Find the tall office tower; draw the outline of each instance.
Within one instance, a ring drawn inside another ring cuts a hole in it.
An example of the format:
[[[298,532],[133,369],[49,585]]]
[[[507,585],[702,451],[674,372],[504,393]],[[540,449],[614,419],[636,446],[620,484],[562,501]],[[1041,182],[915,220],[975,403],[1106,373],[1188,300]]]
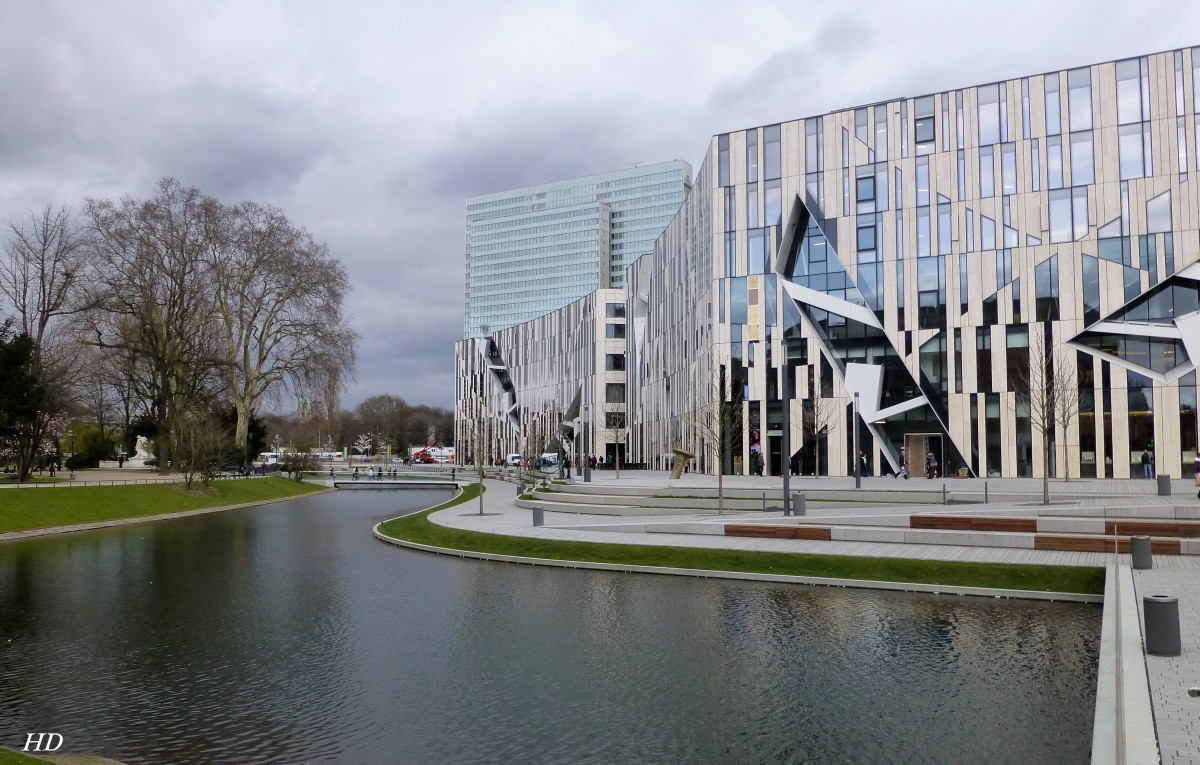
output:
[[[468,198],[466,202],[466,275],[464,309],[464,337],[475,337],[519,324],[569,304],[599,288],[624,287],[625,268],[653,248],[655,240],[677,212],[691,185],[691,167],[687,162],[675,161],[641,165],[623,170]]]

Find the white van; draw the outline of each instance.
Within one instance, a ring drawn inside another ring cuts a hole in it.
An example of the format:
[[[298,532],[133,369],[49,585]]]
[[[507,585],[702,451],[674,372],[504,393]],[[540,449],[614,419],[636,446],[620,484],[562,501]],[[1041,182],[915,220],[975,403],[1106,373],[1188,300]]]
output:
[[[558,465],[558,454],[551,452],[549,453],[543,453],[541,456],[542,465]]]
[[[521,467],[524,463],[524,458],[521,454],[517,454],[508,454],[505,459],[505,465],[512,467]]]

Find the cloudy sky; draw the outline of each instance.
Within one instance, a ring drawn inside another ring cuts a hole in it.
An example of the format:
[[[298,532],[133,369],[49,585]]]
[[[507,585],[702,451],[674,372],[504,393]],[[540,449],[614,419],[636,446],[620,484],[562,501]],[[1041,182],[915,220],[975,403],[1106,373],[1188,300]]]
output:
[[[350,406],[375,393],[394,393],[413,403],[453,406],[453,345],[462,328],[464,200],[469,196],[675,158],[700,165],[710,135],[867,103],[1200,43],[1200,4],[1183,2],[825,3],[638,0],[402,3],[298,0],[172,1],[9,0],[0,29],[0,219],[16,220],[47,203],[79,205],[85,197],[149,196],[158,179],[170,176],[230,203],[247,199],[279,206],[345,262],[355,287],[348,308],[362,339],[357,379],[343,402]]]

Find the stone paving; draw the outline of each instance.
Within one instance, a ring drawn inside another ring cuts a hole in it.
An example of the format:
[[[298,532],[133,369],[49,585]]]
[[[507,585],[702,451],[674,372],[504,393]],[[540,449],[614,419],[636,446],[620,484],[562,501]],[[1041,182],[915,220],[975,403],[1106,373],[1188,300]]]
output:
[[[1134,571],[1139,614],[1144,620],[1141,598],[1151,595],[1170,595],[1178,598],[1181,639],[1181,655],[1177,657],[1146,655],[1146,668],[1148,673],[1155,721],[1163,765],[1200,765],[1200,697],[1189,697],[1188,688],[1200,688],[1200,573],[1180,571],[1159,567],[1166,556],[1154,556],[1154,569]]]
[[[1101,566],[1115,562],[1130,564],[1130,555],[1122,554],[923,544],[822,541],[643,532],[645,524],[690,522],[713,523],[780,517],[780,513],[743,513],[718,517],[715,513],[615,518],[546,511],[544,527],[533,527],[531,510],[516,506],[517,490],[515,484],[487,478],[483,515],[478,514],[476,504],[462,505],[432,515],[431,520],[444,526],[500,534],[562,540],[851,555],[918,559],[1082,566]],[[1041,479],[990,479],[990,487],[996,496],[1019,496],[1018,500],[971,506],[903,505],[903,492],[927,491],[941,482],[919,479],[863,478],[863,489],[874,492],[885,491],[897,494],[897,504],[857,509],[808,507],[807,517],[835,519],[846,514],[881,515],[921,512],[980,512],[1030,515],[1039,511],[1042,486]],[[1189,497],[1176,489],[1171,497],[1157,497],[1156,481],[1110,480],[1053,481],[1051,495],[1055,511],[1065,511],[1070,505],[1111,508],[1115,516],[1121,507],[1154,504],[1199,505],[1194,493]],[[674,482],[662,471],[628,471],[618,480],[611,471],[593,471],[591,484],[598,486],[716,488],[716,477],[688,473]],[[780,477],[725,476],[725,488],[778,490],[783,486]],[[854,489],[854,478],[792,478],[791,489]],[[1156,564],[1165,569],[1200,570],[1200,556],[1156,556]],[[946,484],[983,492],[983,479],[947,479]],[[572,529],[571,526],[609,527],[613,530]],[[1191,484],[1190,480],[1173,482],[1181,489]],[[1028,494],[1036,494],[1040,501],[1030,503]],[[619,531],[624,524],[632,530]]]

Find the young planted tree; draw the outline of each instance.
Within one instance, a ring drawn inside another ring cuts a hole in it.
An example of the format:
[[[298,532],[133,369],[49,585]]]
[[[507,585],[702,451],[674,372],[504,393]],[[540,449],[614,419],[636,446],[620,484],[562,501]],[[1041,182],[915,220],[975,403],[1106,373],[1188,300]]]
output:
[[[820,452],[819,445],[822,439],[826,438],[844,410],[836,399],[810,395],[810,397],[794,405],[791,410],[792,419],[798,423],[802,439],[802,448],[812,455],[814,475],[821,475],[819,456]]]
[[[732,435],[742,427],[742,390],[729,367],[721,356],[714,353],[710,372],[696,387],[697,403],[685,418],[692,431],[700,442],[696,453],[703,453],[710,447],[715,459],[718,484],[718,515],[724,515],[723,477],[727,464],[732,458]]]
[[[1074,354],[1067,346],[1054,345],[1050,323],[1030,326],[1028,363],[1017,365],[1007,371],[1019,404],[1027,405],[1032,429],[1041,436],[1043,463],[1043,504],[1050,504],[1049,482],[1051,469],[1052,440],[1057,431],[1059,443],[1064,443],[1069,428],[1078,418],[1080,404],[1079,391],[1075,375]],[[1069,475],[1065,459],[1061,462],[1063,475]]]
[[[619,480],[622,457],[622,447],[628,432],[626,411],[624,405],[618,404],[608,404],[603,407],[600,429],[602,440],[606,443],[614,443],[614,462],[615,478]]]

